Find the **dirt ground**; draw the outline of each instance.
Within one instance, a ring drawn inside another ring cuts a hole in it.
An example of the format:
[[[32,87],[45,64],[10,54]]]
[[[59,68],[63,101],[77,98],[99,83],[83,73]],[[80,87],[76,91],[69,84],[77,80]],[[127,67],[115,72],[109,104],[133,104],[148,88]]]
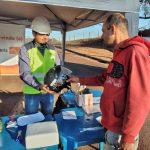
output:
[[[108,64],[104,61],[102,60],[110,61],[112,57],[112,53],[108,51],[101,49],[93,48],[77,47],[71,48],[73,47],[67,47],[68,50],[72,50],[66,52],[65,60],[66,60],[65,66],[69,68],[73,71],[73,74],[83,76],[88,75],[88,76],[97,74],[104,70],[105,70]],[[19,78],[18,76],[0,76],[0,116],[4,116],[9,115],[20,113],[23,111],[23,95],[22,91],[23,87],[23,83]],[[139,149],[137,150],[150,150],[150,115],[149,115],[140,133],[140,138]],[[95,145],[89,146],[80,147],[79,150],[93,150],[98,149],[98,144],[93,144]],[[83,56],[79,55],[78,53],[84,54]],[[92,58],[86,57],[88,56],[92,56]],[[59,50],[60,55],[61,55],[61,51]],[[57,99],[57,94],[55,99]],[[99,87],[94,87],[97,88],[101,88]],[[93,59],[95,56],[95,60]]]

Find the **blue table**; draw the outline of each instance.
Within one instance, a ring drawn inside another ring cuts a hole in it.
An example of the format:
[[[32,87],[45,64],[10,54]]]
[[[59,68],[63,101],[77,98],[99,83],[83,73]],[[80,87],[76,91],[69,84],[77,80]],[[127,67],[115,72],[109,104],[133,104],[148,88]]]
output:
[[[19,143],[18,143],[13,139],[11,138],[10,134],[9,134],[4,126],[5,122],[9,121],[9,118],[7,117],[2,117],[3,126],[3,130],[0,134],[0,150],[26,150],[25,146],[23,144]],[[44,149],[45,150],[58,150],[58,145],[53,145],[55,146],[52,146],[44,148],[38,148],[33,150],[40,150]]]
[[[66,111],[71,110],[75,111],[77,118],[78,119],[72,120],[67,120],[63,119],[62,112],[58,114],[54,114],[56,115],[54,116],[57,123],[58,128],[61,141],[62,142],[63,150],[72,150],[76,149],[80,146],[83,146],[96,143],[104,142],[104,137],[105,131],[103,127],[99,124],[95,118],[99,116],[100,114],[101,113],[96,113],[90,116],[87,116],[82,109],[83,108],[66,108],[68,109],[64,109],[61,111]]]

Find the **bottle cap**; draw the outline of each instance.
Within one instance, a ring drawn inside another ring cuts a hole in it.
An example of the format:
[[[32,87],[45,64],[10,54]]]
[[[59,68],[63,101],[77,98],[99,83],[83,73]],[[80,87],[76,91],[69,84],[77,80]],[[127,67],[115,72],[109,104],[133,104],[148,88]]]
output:
[[[14,116],[11,116],[9,117],[10,121],[14,121]]]

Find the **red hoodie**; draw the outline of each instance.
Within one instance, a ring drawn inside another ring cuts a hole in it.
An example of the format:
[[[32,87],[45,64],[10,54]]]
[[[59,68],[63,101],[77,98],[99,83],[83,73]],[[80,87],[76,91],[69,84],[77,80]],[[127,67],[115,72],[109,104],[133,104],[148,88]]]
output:
[[[114,51],[114,56],[112,60],[107,69],[107,72],[93,77],[80,77],[80,83],[88,85],[104,85],[104,90],[101,99],[100,105],[103,116],[102,119],[102,123],[104,127],[111,131],[122,133],[122,141],[124,142],[133,143],[135,137],[139,132],[145,120],[150,108],[150,55],[149,57],[150,51],[150,42],[138,36],[129,39],[125,41],[124,45],[119,48],[119,49]]]

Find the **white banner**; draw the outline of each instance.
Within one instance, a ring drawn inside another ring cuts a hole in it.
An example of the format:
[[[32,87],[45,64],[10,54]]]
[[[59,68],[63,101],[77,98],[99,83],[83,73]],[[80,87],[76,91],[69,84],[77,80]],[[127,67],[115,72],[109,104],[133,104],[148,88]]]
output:
[[[24,44],[25,38],[25,26],[21,25],[7,24],[0,23],[0,74],[18,74],[18,58],[17,56],[21,46]]]

